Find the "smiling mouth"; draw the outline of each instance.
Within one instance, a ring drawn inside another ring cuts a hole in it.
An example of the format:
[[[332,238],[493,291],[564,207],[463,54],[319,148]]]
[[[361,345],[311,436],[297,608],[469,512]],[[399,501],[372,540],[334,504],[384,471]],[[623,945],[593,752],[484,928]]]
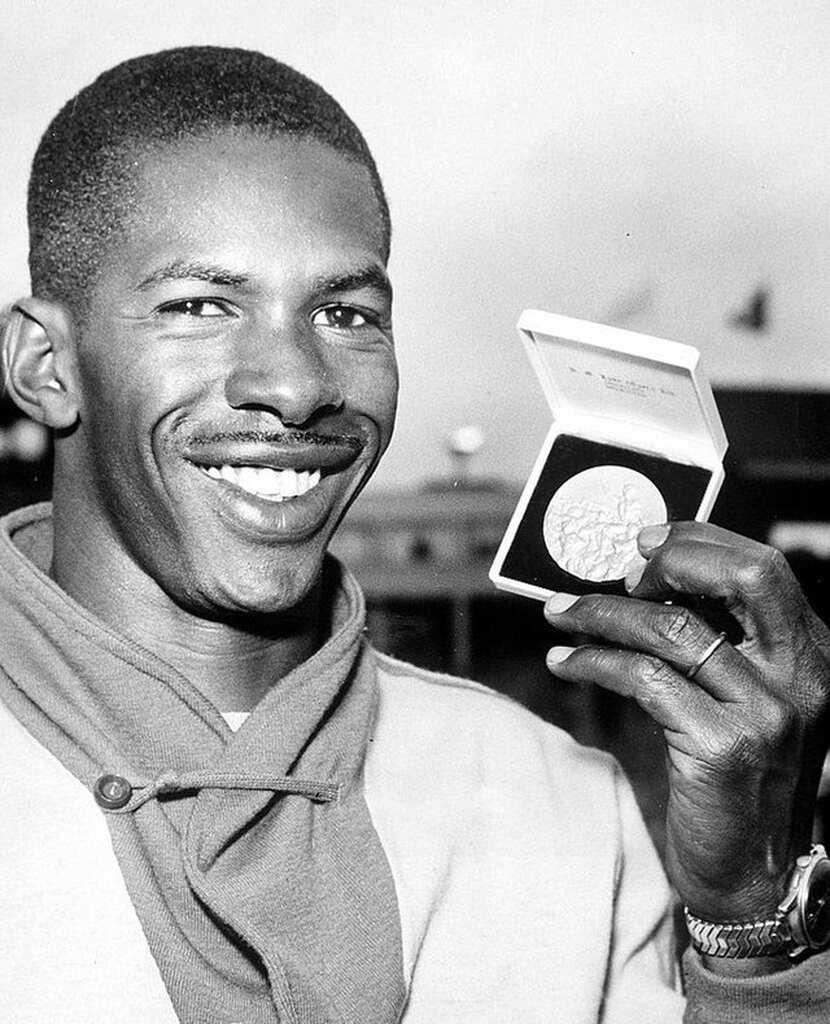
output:
[[[224,464],[219,466],[211,465],[200,467],[211,479],[222,480],[256,497],[277,503],[301,497],[320,484],[322,473],[319,468],[310,470],[283,469],[251,465],[234,465]]]

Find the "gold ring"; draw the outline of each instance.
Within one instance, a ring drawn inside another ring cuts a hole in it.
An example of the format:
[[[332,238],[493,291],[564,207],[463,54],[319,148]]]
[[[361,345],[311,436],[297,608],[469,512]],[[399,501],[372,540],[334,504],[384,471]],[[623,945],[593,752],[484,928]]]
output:
[[[721,632],[707,647],[699,659],[686,673],[687,679],[694,679],[703,666],[726,640],[727,636],[725,632]]]

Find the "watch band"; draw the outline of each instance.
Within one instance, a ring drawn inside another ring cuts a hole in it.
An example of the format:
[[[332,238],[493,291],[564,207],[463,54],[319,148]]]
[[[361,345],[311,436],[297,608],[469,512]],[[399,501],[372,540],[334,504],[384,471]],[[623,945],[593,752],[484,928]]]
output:
[[[699,952],[711,956],[729,958],[746,958],[779,955],[786,952],[793,958],[810,949],[815,949],[827,944],[828,938],[813,939],[806,925],[809,888],[814,869],[822,863],[826,866],[828,862],[824,847],[816,843],[808,854],[798,857],[785,895],[772,916],[763,920],[747,922],[711,922],[695,916],[685,907],[685,919],[693,947]]]
[[[728,958],[745,958],[778,955],[788,950],[790,945],[790,930],[785,920],[777,911],[774,917],[756,922],[730,923],[715,923],[694,916],[685,907],[685,918],[692,944],[698,952],[712,956]]]

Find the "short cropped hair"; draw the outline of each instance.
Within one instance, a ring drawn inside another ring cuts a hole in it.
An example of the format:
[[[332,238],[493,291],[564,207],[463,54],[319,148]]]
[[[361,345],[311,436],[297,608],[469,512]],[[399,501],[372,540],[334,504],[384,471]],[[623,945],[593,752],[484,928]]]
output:
[[[45,132],[34,157],[28,192],[29,265],[33,295],[65,302],[76,315],[83,317],[107,241],[118,233],[135,192],[136,157],[162,144],[206,136],[225,130],[244,130],[267,137],[286,135],[317,140],[367,167],[377,199],[385,253],[388,257],[390,234],[389,211],[381,180],[365,139],[339,104],[326,91],[296,70],[261,53],[233,48],[202,46],[173,49],[128,60],[103,73],[62,108]]]

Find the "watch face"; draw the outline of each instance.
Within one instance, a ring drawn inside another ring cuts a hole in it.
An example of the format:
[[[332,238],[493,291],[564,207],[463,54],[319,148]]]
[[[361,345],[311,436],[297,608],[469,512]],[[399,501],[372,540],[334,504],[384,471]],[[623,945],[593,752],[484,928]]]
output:
[[[830,943],[830,860],[824,859],[817,864],[810,876],[807,896],[803,909],[803,922],[805,934],[812,948],[822,947]]]

